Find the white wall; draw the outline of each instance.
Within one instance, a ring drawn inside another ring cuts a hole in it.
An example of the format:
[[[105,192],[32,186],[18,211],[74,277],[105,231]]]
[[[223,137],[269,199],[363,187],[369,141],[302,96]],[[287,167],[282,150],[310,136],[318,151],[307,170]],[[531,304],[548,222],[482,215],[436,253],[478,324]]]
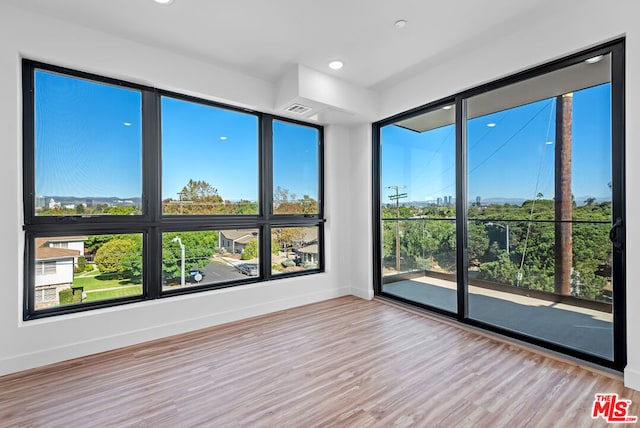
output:
[[[229,72],[208,64],[83,28],[27,13],[0,3],[0,116],[2,120],[0,169],[3,173],[2,190],[4,210],[0,210],[0,226],[3,244],[0,248],[3,278],[0,294],[0,375],[41,365],[274,311],[348,294],[351,290],[347,268],[350,251],[344,237],[349,235],[350,198],[348,194],[349,162],[339,148],[349,146],[349,129],[338,126],[326,127],[325,187],[326,191],[326,273],[318,274],[128,305],[26,322],[21,321],[24,239],[22,230],[21,137],[21,101],[20,58],[24,57],[206,98],[248,107],[267,112],[273,107],[275,91],[271,83]]]
[[[640,2],[633,0],[602,1],[598,0],[573,0],[550,2],[517,31],[511,31],[490,43],[483,41],[483,45],[475,45],[470,40],[468,49],[457,55],[450,55],[445,62],[436,63],[428,70],[381,92],[381,118],[460,92],[464,90],[601,43],[626,35],[626,108],[627,260],[627,326],[628,364],[625,371],[625,384],[640,391],[640,332],[637,328],[640,324],[640,280],[640,266],[636,261],[640,259],[640,223],[634,220],[640,217],[640,199],[635,188],[640,182],[640,147],[637,143],[640,138],[640,123],[637,119],[640,115],[640,28],[637,23],[640,12]]]
[[[351,278],[352,294],[365,299],[373,299],[373,273],[372,204],[372,129],[370,124],[351,126],[350,135],[351,143],[348,154],[350,161],[349,169],[351,175],[349,193],[351,197],[352,210],[350,214],[350,239],[352,243],[352,252],[350,260],[350,269],[349,273]]]

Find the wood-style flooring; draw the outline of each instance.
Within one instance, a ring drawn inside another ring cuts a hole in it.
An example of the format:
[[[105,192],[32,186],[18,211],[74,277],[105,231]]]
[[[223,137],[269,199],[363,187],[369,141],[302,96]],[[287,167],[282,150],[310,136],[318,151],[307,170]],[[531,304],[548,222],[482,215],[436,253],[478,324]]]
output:
[[[344,297],[207,329],[2,377],[0,377],[0,427],[8,427],[438,427],[575,427],[606,426],[605,420],[590,418],[595,393],[614,393],[633,402],[629,414],[639,415],[640,392],[624,388],[621,377],[600,373],[453,325],[380,302]]]

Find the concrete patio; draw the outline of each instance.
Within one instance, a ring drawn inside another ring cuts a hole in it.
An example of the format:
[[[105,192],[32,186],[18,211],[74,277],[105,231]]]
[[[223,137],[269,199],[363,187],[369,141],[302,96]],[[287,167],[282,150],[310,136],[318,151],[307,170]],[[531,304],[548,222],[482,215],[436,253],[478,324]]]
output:
[[[469,318],[473,319],[572,348],[607,359],[613,359],[613,313],[520,295],[469,285]],[[389,294],[413,301],[453,312],[457,309],[456,282],[426,276],[384,284],[383,291]]]

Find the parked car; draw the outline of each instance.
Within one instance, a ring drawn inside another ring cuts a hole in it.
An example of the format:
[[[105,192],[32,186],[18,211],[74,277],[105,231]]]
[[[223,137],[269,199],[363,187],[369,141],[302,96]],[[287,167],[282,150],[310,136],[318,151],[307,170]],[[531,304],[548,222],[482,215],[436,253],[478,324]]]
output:
[[[246,275],[253,276],[258,276],[258,268],[257,264],[247,263],[242,264],[238,265],[238,270],[242,273]]]
[[[189,275],[186,279],[188,282],[197,283],[201,282],[205,276],[205,274],[202,270],[198,269],[193,269],[189,271]]]

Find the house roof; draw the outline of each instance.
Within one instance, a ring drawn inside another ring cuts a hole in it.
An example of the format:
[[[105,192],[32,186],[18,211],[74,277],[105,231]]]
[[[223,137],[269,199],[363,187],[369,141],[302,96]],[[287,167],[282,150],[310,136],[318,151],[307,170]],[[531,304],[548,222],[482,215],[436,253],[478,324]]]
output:
[[[57,236],[55,237],[45,237],[35,238],[35,256],[37,260],[48,259],[55,259],[75,257],[82,254],[80,251],[66,248],[56,248],[47,246],[47,243],[52,242],[72,242],[85,241],[88,236]]]
[[[62,248],[42,247],[36,247],[35,256],[37,260],[48,259],[52,259],[71,258],[80,255],[80,251]]]
[[[310,245],[297,249],[297,252],[301,253],[312,254],[318,254],[318,244],[314,244]]]
[[[245,244],[252,240],[257,239],[258,229],[248,229],[244,230],[240,229],[234,230],[223,230],[219,232],[226,238],[233,241],[237,243]]]
[[[304,242],[308,243],[317,242],[318,238],[318,228],[316,227],[307,227],[309,228],[304,228]]]
[[[86,241],[88,238],[88,236],[61,236],[42,238],[36,238],[36,241],[41,240],[43,240],[43,242],[73,242]]]

